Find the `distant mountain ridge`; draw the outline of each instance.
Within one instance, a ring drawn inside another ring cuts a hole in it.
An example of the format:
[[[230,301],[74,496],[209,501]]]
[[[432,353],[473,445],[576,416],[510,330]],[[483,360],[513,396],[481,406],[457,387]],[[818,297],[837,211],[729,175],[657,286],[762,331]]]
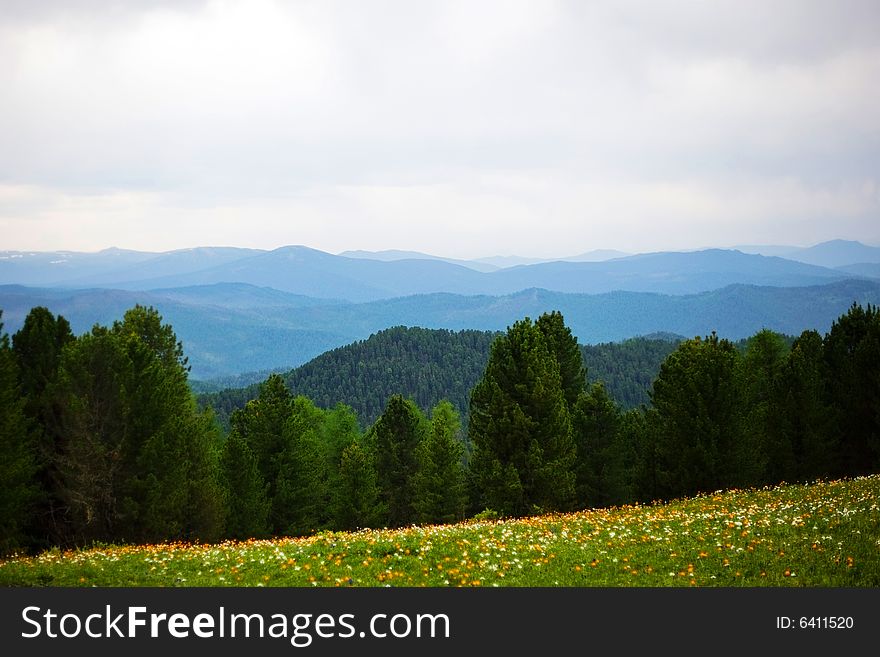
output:
[[[777,256],[796,261],[829,268],[846,268],[854,265],[868,263],[880,263],[880,247],[869,246],[857,241],[837,239],[825,242],[809,247],[774,246],[776,245],[733,247],[746,253],[758,254],[768,256]]]
[[[0,303],[6,332],[15,333],[32,307],[42,305],[68,318],[76,334],[88,331],[95,323],[110,324],[136,303],[155,306],[175,330],[189,358],[194,379],[229,376],[251,371],[295,367],[326,351],[364,338],[392,326],[419,326],[433,329],[500,331],[525,316],[535,317],[550,310],[560,310],[581,343],[594,344],[661,332],[690,337],[715,331],[734,340],[748,336],[764,327],[795,336],[808,327],[824,332],[854,302],[880,304],[880,280],[845,280],[819,286],[781,288],[769,286],[733,285],[717,290],[688,295],[623,292],[596,294],[571,294],[531,289],[508,295],[457,295],[445,293],[410,296],[357,304],[299,296],[269,288],[258,288],[241,284],[222,284],[150,291],[41,289],[18,286],[0,286]]]
[[[53,256],[0,253],[0,282],[57,287],[99,287],[132,290],[187,287],[225,283],[242,283],[310,297],[365,302],[421,294],[448,293],[467,296],[480,295],[502,296],[533,288],[569,293],[594,294],[616,291],[692,294],[739,284],[785,287],[817,285],[853,277],[852,273],[790,260],[719,249],[690,252],[661,252],[594,261],[564,260],[508,267],[492,271],[482,271],[436,258],[386,260],[338,256],[302,246],[290,246],[269,251],[211,248],[172,252],[123,264],[113,258],[112,265],[78,256],[54,264]]]

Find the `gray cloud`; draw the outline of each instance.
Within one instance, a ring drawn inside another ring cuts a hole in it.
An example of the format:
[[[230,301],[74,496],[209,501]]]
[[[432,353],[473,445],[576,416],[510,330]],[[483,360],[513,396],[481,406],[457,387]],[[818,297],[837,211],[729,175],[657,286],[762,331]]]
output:
[[[543,256],[606,246],[635,250],[765,241],[802,243],[841,236],[879,243],[877,173],[880,169],[880,31],[880,4],[873,2],[467,2],[94,2],[0,2],[0,84],[5,91],[0,113],[0,223],[10,247],[31,248],[67,238],[97,249],[136,233],[142,243],[119,244],[138,248],[233,242],[265,247],[308,240],[318,248],[417,248],[459,256],[541,249]],[[115,227],[168,224],[170,235]],[[534,239],[536,223],[558,232]],[[463,232],[438,237],[437,223]],[[33,233],[54,223],[49,237]]]

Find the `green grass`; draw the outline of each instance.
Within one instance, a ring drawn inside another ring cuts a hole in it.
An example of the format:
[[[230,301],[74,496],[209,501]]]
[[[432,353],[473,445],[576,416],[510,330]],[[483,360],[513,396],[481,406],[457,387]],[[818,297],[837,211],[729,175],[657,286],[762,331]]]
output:
[[[880,475],[849,480],[726,492],[649,506],[629,506],[511,520],[345,533],[324,533],[310,537],[197,545],[176,543],[140,546],[106,546],[70,552],[52,550],[33,557],[0,561],[0,585],[42,586],[644,586],[751,586],[878,587],[880,578]]]

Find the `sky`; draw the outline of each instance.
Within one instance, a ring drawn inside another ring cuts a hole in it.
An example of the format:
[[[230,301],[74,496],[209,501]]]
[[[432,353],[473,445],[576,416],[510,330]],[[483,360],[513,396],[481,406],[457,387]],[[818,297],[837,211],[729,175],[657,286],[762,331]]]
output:
[[[638,252],[752,244],[810,245],[838,237],[880,246],[880,3],[873,0],[600,1],[504,0],[422,1],[0,0],[0,250],[96,250],[111,247],[158,251],[209,245],[265,248],[301,243],[324,251],[406,249],[462,258],[496,255],[559,257],[602,248]]]

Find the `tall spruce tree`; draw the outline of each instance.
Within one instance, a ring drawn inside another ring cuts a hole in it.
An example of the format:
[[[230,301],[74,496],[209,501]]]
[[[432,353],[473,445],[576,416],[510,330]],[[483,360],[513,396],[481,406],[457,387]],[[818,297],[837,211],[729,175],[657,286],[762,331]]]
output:
[[[424,523],[451,523],[463,518],[467,500],[466,478],[463,465],[464,447],[460,437],[460,418],[451,403],[445,400],[437,404],[432,411],[430,430],[419,445],[418,452],[419,465],[415,480],[415,508],[418,521]]]
[[[828,378],[828,391],[841,457],[842,475],[857,475],[875,472],[880,468],[880,362],[880,309],[869,304],[865,308],[854,303],[847,313],[835,321],[824,342],[824,349]]]
[[[258,398],[247,403],[245,407],[234,412],[231,417],[232,429],[246,442],[253,453],[261,476],[267,487],[267,494],[270,504],[269,522],[272,533],[281,533],[287,530],[289,524],[287,515],[289,511],[280,504],[280,499],[276,502],[282,459],[286,451],[285,436],[286,425],[292,414],[293,398],[280,375],[273,374],[261,385]]]
[[[370,450],[364,448],[359,441],[354,441],[343,449],[340,458],[338,483],[333,489],[331,498],[332,524],[336,529],[351,530],[378,526],[386,514],[379,499],[379,490],[376,471]]]
[[[65,438],[57,453],[62,482],[61,498],[65,503],[69,529],[67,542],[98,540],[149,541],[182,538],[213,539],[220,535],[223,511],[216,483],[216,456],[207,421],[197,410],[187,383],[187,375],[182,350],[173,333],[154,309],[136,306],[110,329],[98,326],[63,350],[57,390],[63,406],[60,424]]]
[[[623,502],[630,493],[627,468],[631,464],[623,441],[617,440],[621,418],[620,411],[608,395],[602,383],[596,383],[579,396],[572,415],[573,435],[577,450],[576,473],[576,489],[578,505],[582,507],[600,507]]]
[[[742,398],[736,375],[739,356],[734,345],[727,340],[719,339],[714,333],[705,339],[697,338],[683,342],[664,362],[651,391],[652,404],[657,411],[661,425],[657,447],[658,461],[657,474],[659,493],[666,498],[754,482],[757,464],[755,447],[742,429]]]
[[[272,509],[273,519],[278,533],[294,535],[306,535],[322,527],[329,520],[326,459],[323,446],[320,441],[324,413],[305,397],[299,396],[293,400],[290,416],[283,430],[283,448],[278,457],[278,471]]]
[[[0,497],[0,556],[29,542],[28,531],[39,491],[36,478],[37,466],[31,428],[24,411],[25,401],[21,395],[18,383],[18,367],[10,346],[8,336],[3,332],[2,311],[0,311],[0,478],[3,491]]]
[[[64,535],[63,505],[60,496],[60,476],[57,460],[59,444],[61,440],[59,422],[61,413],[60,400],[56,392],[62,350],[75,340],[69,324],[62,316],[55,317],[46,307],[35,307],[28,313],[21,328],[12,338],[13,350],[18,366],[20,386],[25,400],[24,412],[30,422],[34,434],[38,484],[41,493],[34,517],[34,525],[30,530],[37,544],[46,547],[62,540]]]
[[[563,315],[558,311],[541,314],[535,324],[543,335],[548,349],[555,358],[559,367],[561,387],[570,413],[574,407],[579,396],[586,388],[586,369],[583,364],[582,351],[570,328],[565,325]]]
[[[414,402],[394,394],[389,400],[384,411],[373,427],[371,434],[380,498],[386,512],[387,525],[397,527],[414,522],[416,518],[415,505],[415,478],[418,468],[417,449],[427,431],[426,420]]]
[[[517,322],[493,342],[485,373],[471,394],[469,435],[474,451],[470,462],[477,507],[487,507],[506,515],[521,515],[543,510],[569,508],[574,496],[574,464],[576,452],[571,433],[570,417],[562,385],[558,361],[548,347],[543,332],[528,318]]]
[[[225,535],[235,539],[262,538],[269,535],[268,515],[270,506],[267,496],[267,487],[260,474],[255,457],[246,441],[234,430],[226,440],[221,454],[220,465],[220,480],[227,508]]]
[[[755,479],[743,483],[757,484],[765,481],[777,483],[795,477],[795,461],[790,440],[781,427],[782,370],[789,349],[783,336],[764,328],[747,341],[745,354],[740,363],[739,377],[742,388],[744,435],[753,437],[757,455]]]
[[[827,400],[827,378],[824,359],[822,338],[817,331],[809,330],[803,332],[795,341],[781,369],[779,380],[779,407],[778,426],[782,438],[790,448],[793,461],[792,467],[794,479],[806,481],[822,476],[835,475],[840,472],[840,455],[837,446],[837,435],[833,425],[834,418]]]

